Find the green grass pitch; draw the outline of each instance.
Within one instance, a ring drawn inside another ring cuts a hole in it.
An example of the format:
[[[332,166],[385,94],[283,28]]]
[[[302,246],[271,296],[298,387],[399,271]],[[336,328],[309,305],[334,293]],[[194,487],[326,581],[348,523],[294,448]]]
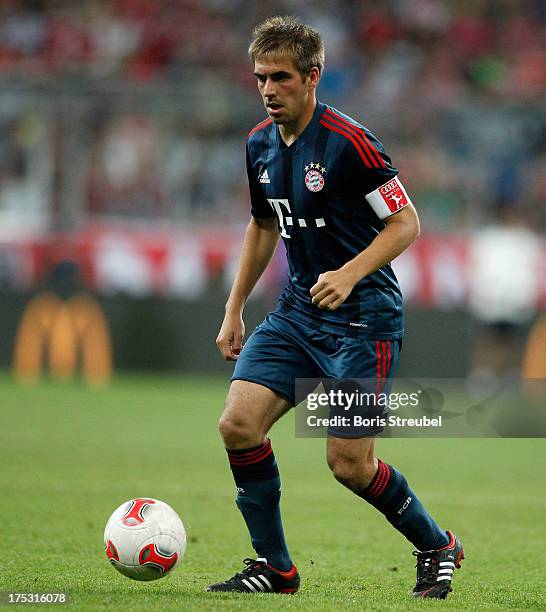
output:
[[[399,467],[440,524],[457,532],[465,544],[466,559],[454,579],[454,591],[445,602],[412,600],[410,593],[415,577],[411,545],[395,532],[379,513],[333,481],[325,462],[325,439],[295,439],[293,415],[288,415],[274,429],[271,436],[283,479],[283,514],[289,547],[302,576],[302,590],[296,596],[208,594],[202,590],[209,582],[225,578],[241,568],[241,559],[252,554],[243,523],[234,503],[234,487],[216,425],[228,382],[223,379],[120,377],[105,391],[89,391],[77,384],[62,386],[47,383],[35,389],[20,388],[6,374],[0,378],[0,543],[0,590],[22,592],[66,591],[72,608],[79,610],[251,610],[263,605],[268,609],[331,610],[450,608],[459,609],[546,609],[544,590],[545,507],[544,466],[546,455],[544,440],[477,439],[429,440],[390,439],[378,441],[378,455]],[[102,545],[103,526],[115,506],[137,495],[163,499],[177,510],[186,525],[189,539],[186,558],[172,575],[152,583],[133,582],[117,573],[108,563]]]

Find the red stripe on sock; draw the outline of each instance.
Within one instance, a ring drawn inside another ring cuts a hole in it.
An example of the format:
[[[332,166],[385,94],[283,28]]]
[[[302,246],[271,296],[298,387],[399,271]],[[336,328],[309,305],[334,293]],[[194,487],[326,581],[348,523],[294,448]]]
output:
[[[239,466],[244,466],[254,464],[259,462],[263,460],[273,453],[272,448],[267,448],[262,454],[250,459],[241,459],[243,460],[229,458],[230,465]]]
[[[378,471],[376,472],[376,476],[375,481],[370,489],[369,488],[368,494],[374,497],[376,496],[376,492],[381,485],[385,476],[385,467],[384,463],[380,460],[378,460]]]
[[[372,492],[371,493],[373,497],[377,497],[378,496],[378,492],[381,488],[387,476],[387,472],[385,464],[381,461],[381,472],[380,476],[376,482]]]
[[[242,458],[250,458],[263,452],[265,448],[272,446],[270,440],[268,440],[258,447],[250,449],[227,450],[229,456],[239,459]]]
[[[381,462],[379,462],[377,471],[374,477],[373,483],[370,487],[367,492],[371,495],[372,495],[376,488],[379,480],[382,474],[382,466]]]
[[[383,464],[385,467],[385,477],[382,483],[375,493],[375,497],[380,497],[383,493],[387,486],[390,479],[390,470],[388,465],[387,464]]]
[[[252,464],[262,460],[268,456],[273,452],[272,449],[271,443],[269,440],[257,449],[255,449],[248,451],[227,451],[230,464],[238,466]]]

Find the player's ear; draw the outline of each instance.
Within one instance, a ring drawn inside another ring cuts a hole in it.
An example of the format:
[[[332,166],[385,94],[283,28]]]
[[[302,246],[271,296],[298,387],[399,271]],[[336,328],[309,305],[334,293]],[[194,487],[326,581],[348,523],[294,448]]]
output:
[[[318,67],[312,67],[307,77],[307,80],[309,89],[313,89],[316,88],[320,79],[320,71]]]

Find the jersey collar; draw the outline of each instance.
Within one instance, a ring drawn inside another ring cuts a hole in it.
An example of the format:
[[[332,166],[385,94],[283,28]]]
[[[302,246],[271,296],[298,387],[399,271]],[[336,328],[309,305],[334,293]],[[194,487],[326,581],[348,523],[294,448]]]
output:
[[[306,140],[315,132],[319,123],[321,117],[326,107],[326,105],[317,100],[316,106],[311,120],[303,131],[291,145],[287,146],[280,135],[279,126],[275,126],[275,132],[277,144],[281,151],[295,151],[305,144]]]

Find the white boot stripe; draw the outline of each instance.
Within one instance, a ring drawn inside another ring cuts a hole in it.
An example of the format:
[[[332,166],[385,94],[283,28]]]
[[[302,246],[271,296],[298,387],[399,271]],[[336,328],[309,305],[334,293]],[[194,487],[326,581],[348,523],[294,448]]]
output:
[[[273,591],[273,587],[270,581],[263,575],[260,575],[258,576],[270,590],[271,591]]]
[[[451,575],[441,575],[443,576],[439,576],[436,581],[447,580],[451,581]]]
[[[253,592],[257,592],[256,588],[248,581],[245,579],[243,579],[242,582]]]
[[[260,590],[260,591],[264,591],[265,589],[264,585],[255,577],[250,577],[250,581],[251,579],[253,583],[257,585]]]
[[[446,568],[439,570],[438,574],[453,574],[453,569]]]
[[[449,561],[445,562],[440,562],[439,565],[442,566],[449,566],[454,567],[454,563]]]

